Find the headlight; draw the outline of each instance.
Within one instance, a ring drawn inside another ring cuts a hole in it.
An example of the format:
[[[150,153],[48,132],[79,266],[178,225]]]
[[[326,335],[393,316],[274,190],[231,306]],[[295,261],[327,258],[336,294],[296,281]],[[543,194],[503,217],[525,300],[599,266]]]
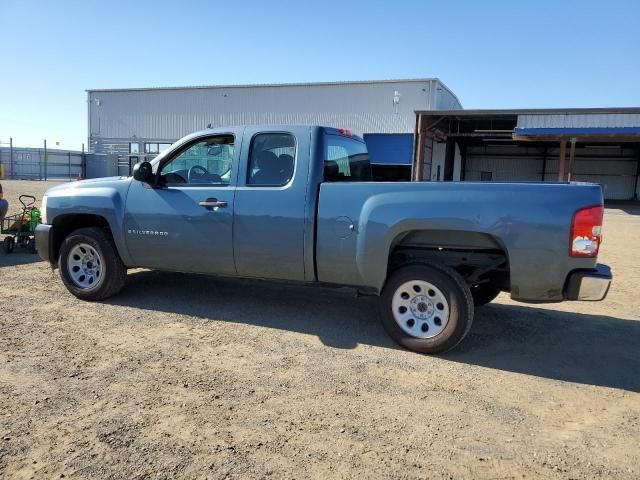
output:
[[[47,218],[47,195],[43,196],[41,205],[40,210],[40,217],[41,221],[44,225],[48,223]]]

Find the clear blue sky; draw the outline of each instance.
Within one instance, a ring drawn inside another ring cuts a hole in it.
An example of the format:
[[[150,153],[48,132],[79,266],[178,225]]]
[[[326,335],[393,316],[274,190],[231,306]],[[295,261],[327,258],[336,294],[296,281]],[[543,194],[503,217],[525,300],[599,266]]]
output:
[[[0,4],[0,142],[7,142],[11,135],[20,146],[40,146],[44,138],[63,147],[78,148],[86,139],[86,92],[88,88],[133,87],[437,77],[453,90],[467,108],[640,106],[640,1],[487,1],[347,1],[343,2],[209,1],[55,1],[3,0]]]

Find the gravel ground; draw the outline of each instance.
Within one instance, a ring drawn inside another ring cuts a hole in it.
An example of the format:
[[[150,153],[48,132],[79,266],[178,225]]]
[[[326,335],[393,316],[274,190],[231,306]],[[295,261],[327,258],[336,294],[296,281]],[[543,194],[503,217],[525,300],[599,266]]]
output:
[[[126,289],[118,297],[99,303],[84,303],[69,295],[54,271],[32,254],[0,254],[0,473],[3,478],[383,478],[640,478],[640,256],[630,249],[640,238],[640,207],[607,209],[601,260],[614,268],[615,282],[606,302],[545,305],[516,304],[503,293],[494,304],[478,309],[470,335],[457,350],[443,356],[422,356],[398,348],[385,334],[377,318],[374,298],[355,298],[350,292],[137,270],[130,272]],[[19,192],[40,195],[53,183],[2,181],[7,196],[15,209]]]

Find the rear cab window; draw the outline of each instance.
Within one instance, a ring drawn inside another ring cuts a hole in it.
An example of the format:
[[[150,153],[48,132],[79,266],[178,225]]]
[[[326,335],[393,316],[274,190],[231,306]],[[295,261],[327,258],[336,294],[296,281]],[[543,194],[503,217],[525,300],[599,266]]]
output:
[[[260,133],[254,136],[251,143],[247,176],[247,185],[257,187],[280,187],[288,184],[293,177],[296,152],[296,144],[295,137],[289,133],[273,132],[275,133]]]
[[[372,181],[372,172],[366,145],[362,140],[354,137],[337,134],[325,133],[324,138],[324,182],[357,182]]]

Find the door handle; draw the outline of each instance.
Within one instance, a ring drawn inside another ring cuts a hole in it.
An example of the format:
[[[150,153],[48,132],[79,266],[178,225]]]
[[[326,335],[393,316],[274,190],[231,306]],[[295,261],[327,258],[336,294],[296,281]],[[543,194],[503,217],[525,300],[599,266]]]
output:
[[[203,207],[208,209],[217,208],[224,208],[228,206],[228,203],[225,201],[219,201],[215,198],[209,198],[204,201],[199,202],[199,205]]]

